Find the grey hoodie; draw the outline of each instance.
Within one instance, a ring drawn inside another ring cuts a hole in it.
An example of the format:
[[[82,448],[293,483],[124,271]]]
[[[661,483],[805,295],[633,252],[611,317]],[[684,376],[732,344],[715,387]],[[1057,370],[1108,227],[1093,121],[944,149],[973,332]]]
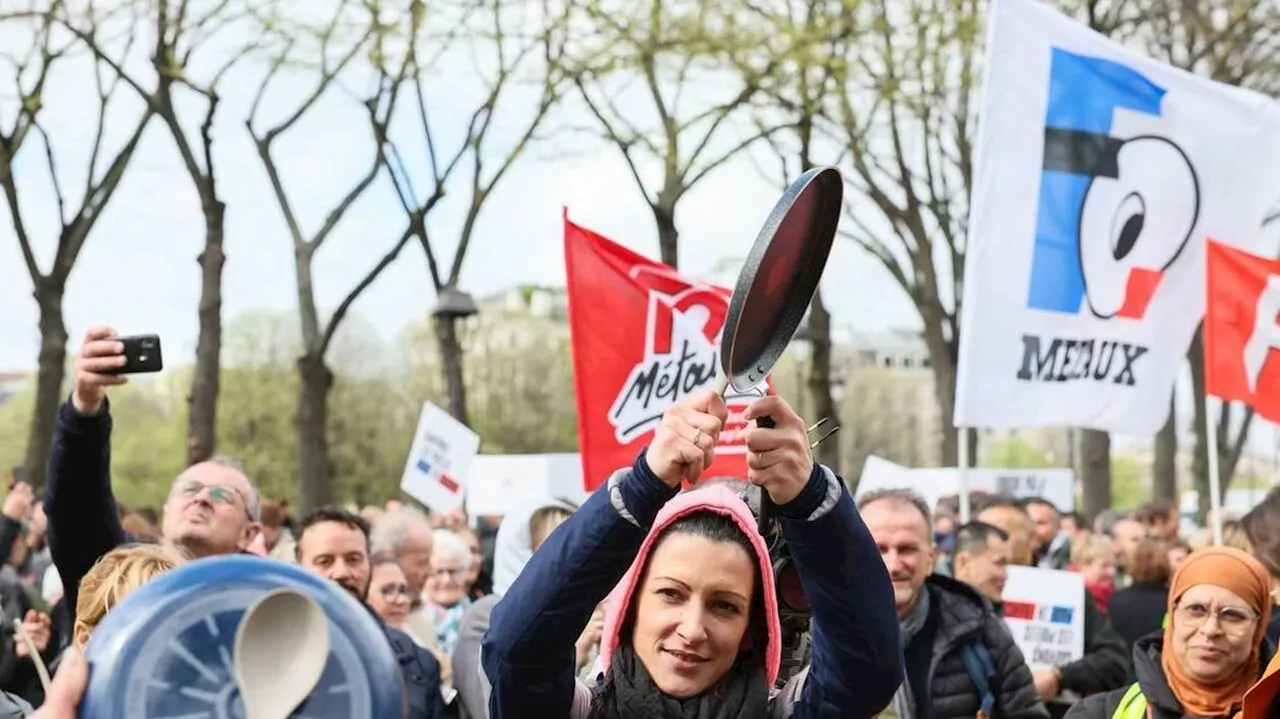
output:
[[[481,640],[489,625],[491,611],[515,580],[533,555],[530,522],[533,514],[543,508],[560,507],[572,512],[577,508],[567,501],[549,497],[542,497],[518,506],[504,517],[496,535],[494,552],[493,593],[474,602],[460,622],[458,643],[452,656],[453,685],[457,692],[461,719],[485,719],[488,715],[489,684],[480,664]]]

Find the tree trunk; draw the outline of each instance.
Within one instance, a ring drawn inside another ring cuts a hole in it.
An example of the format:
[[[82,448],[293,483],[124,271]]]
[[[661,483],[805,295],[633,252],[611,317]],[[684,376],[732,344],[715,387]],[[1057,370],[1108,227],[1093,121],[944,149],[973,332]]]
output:
[[[1087,522],[1091,523],[1096,516],[1111,505],[1111,471],[1110,452],[1111,442],[1109,433],[1096,430],[1084,429],[1080,431],[1081,478],[1083,489],[1083,513]]]
[[[917,304],[924,326],[924,337],[934,378],[934,390],[940,412],[939,425],[941,432],[941,465],[945,467],[957,467],[959,460],[958,443],[959,433],[953,422],[955,402],[955,394],[957,372],[956,343],[954,339],[948,341],[943,330],[944,321],[940,305],[932,309],[925,305]],[[970,466],[976,465],[977,432],[970,432]]]
[[[1177,446],[1176,389],[1171,398],[1168,418],[1164,426],[1160,429],[1155,438],[1155,452],[1153,474],[1153,494],[1155,499],[1166,499],[1176,502],[1178,498],[1177,485]]]
[[[300,381],[295,425],[299,452],[299,515],[304,516],[317,509],[328,505],[332,500],[331,468],[327,442],[327,401],[334,379],[333,374],[324,363],[323,358],[314,353],[307,353],[298,359]]]
[[[220,388],[220,356],[222,332],[221,303],[221,281],[225,261],[224,244],[224,226],[225,204],[216,199],[207,199],[204,204],[206,224],[206,238],[205,247],[198,260],[202,270],[201,296],[198,309],[199,331],[196,349],[196,363],[188,400],[188,423],[187,466],[207,460],[214,455],[216,445],[217,405]]]
[[[468,415],[464,370],[463,349],[457,333],[457,318],[443,315],[436,315],[434,323],[439,350],[441,356],[444,379],[448,397],[448,411],[455,419],[470,427]]]
[[[68,337],[62,311],[63,287],[44,278],[36,281],[35,297],[39,308],[40,317],[41,345],[39,354],[35,404],[30,425],[24,463],[27,478],[35,488],[43,487],[57,411],[62,399],[65,368],[66,348]]]
[[[829,422],[818,430],[818,436],[839,424],[838,409],[831,391],[831,366],[832,344],[830,330],[830,315],[826,309],[819,289],[814,295],[811,303],[808,326],[810,334],[810,367],[808,383],[812,409],[811,416],[803,418],[810,424],[825,418]],[[814,458],[838,474],[840,470],[840,444],[835,436],[817,446]]]
[[[675,206],[674,202],[669,205],[662,203],[653,206],[653,211],[658,230],[661,261],[673,268],[678,268],[678,241],[679,235],[675,222]]]

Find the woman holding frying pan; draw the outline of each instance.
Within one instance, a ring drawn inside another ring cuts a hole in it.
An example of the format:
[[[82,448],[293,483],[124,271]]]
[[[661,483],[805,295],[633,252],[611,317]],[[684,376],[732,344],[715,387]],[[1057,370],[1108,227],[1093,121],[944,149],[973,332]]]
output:
[[[766,544],[747,505],[727,487],[713,486],[679,493],[682,482],[696,481],[713,460],[713,450],[727,414],[718,393],[704,393],[675,404],[664,414],[652,442],[631,467],[618,472],[546,540],[493,611],[490,628],[483,641],[481,664],[491,687],[490,718],[603,719],[627,718],[736,719],[870,717],[887,707],[902,679],[901,645],[892,587],[878,550],[842,481],[811,458],[805,422],[779,397],[760,398],[746,410],[749,480],[769,494],[813,610],[811,664],[782,688],[775,687],[782,653],[774,580]],[[601,670],[593,687],[576,680],[574,644],[597,604],[608,597],[600,657]],[[774,426],[759,426],[753,420],[770,417]]]

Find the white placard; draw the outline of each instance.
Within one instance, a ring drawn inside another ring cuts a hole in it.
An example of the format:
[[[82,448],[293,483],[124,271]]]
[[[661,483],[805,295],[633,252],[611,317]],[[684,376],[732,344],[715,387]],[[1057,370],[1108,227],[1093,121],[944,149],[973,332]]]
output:
[[[448,513],[462,504],[471,464],[479,449],[480,436],[434,404],[427,401],[423,407],[400,485],[400,489],[435,512]]]
[[[1051,502],[1062,512],[1074,511],[1074,471],[1066,468],[1024,469],[971,468],[966,476],[970,492],[976,491],[1009,495],[1018,498],[1041,497]],[[857,489],[856,498],[875,490],[908,488],[917,492],[935,509],[940,497],[958,494],[960,485],[960,470],[956,468],[907,468],[876,456],[869,456],[866,461]]]
[[[1020,566],[1008,566],[1008,577],[1003,594],[1003,615],[1012,635],[1032,671],[1047,670],[1082,658],[1084,653],[1084,577],[1078,573]]]
[[[505,516],[510,509],[538,498],[555,498],[578,504],[585,500],[586,494],[583,490],[581,456],[575,453],[556,453],[550,454],[502,455],[479,455],[474,458],[469,476],[466,499],[466,508],[469,516]]]

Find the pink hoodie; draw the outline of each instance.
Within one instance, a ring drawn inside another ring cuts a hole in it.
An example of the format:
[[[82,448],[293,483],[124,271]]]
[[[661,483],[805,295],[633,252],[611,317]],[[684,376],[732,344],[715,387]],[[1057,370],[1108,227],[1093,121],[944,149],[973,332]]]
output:
[[[600,650],[600,664],[603,672],[607,675],[613,653],[618,645],[623,622],[657,536],[667,527],[680,518],[695,512],[709,510],[730,517],[746,535],[754,548],[763,580],[764,613],[768,623],[767,632],[768,637],[765,664],[767,682],[771,687],[776,682],[781,663],[781,634],[773,573],[766,542],[758,531],[756,521],[747,504],[732,491],[723,485],[715,485],[682,493],[667,502],[658,514],[633,563],[606,601],[606,611]]]

